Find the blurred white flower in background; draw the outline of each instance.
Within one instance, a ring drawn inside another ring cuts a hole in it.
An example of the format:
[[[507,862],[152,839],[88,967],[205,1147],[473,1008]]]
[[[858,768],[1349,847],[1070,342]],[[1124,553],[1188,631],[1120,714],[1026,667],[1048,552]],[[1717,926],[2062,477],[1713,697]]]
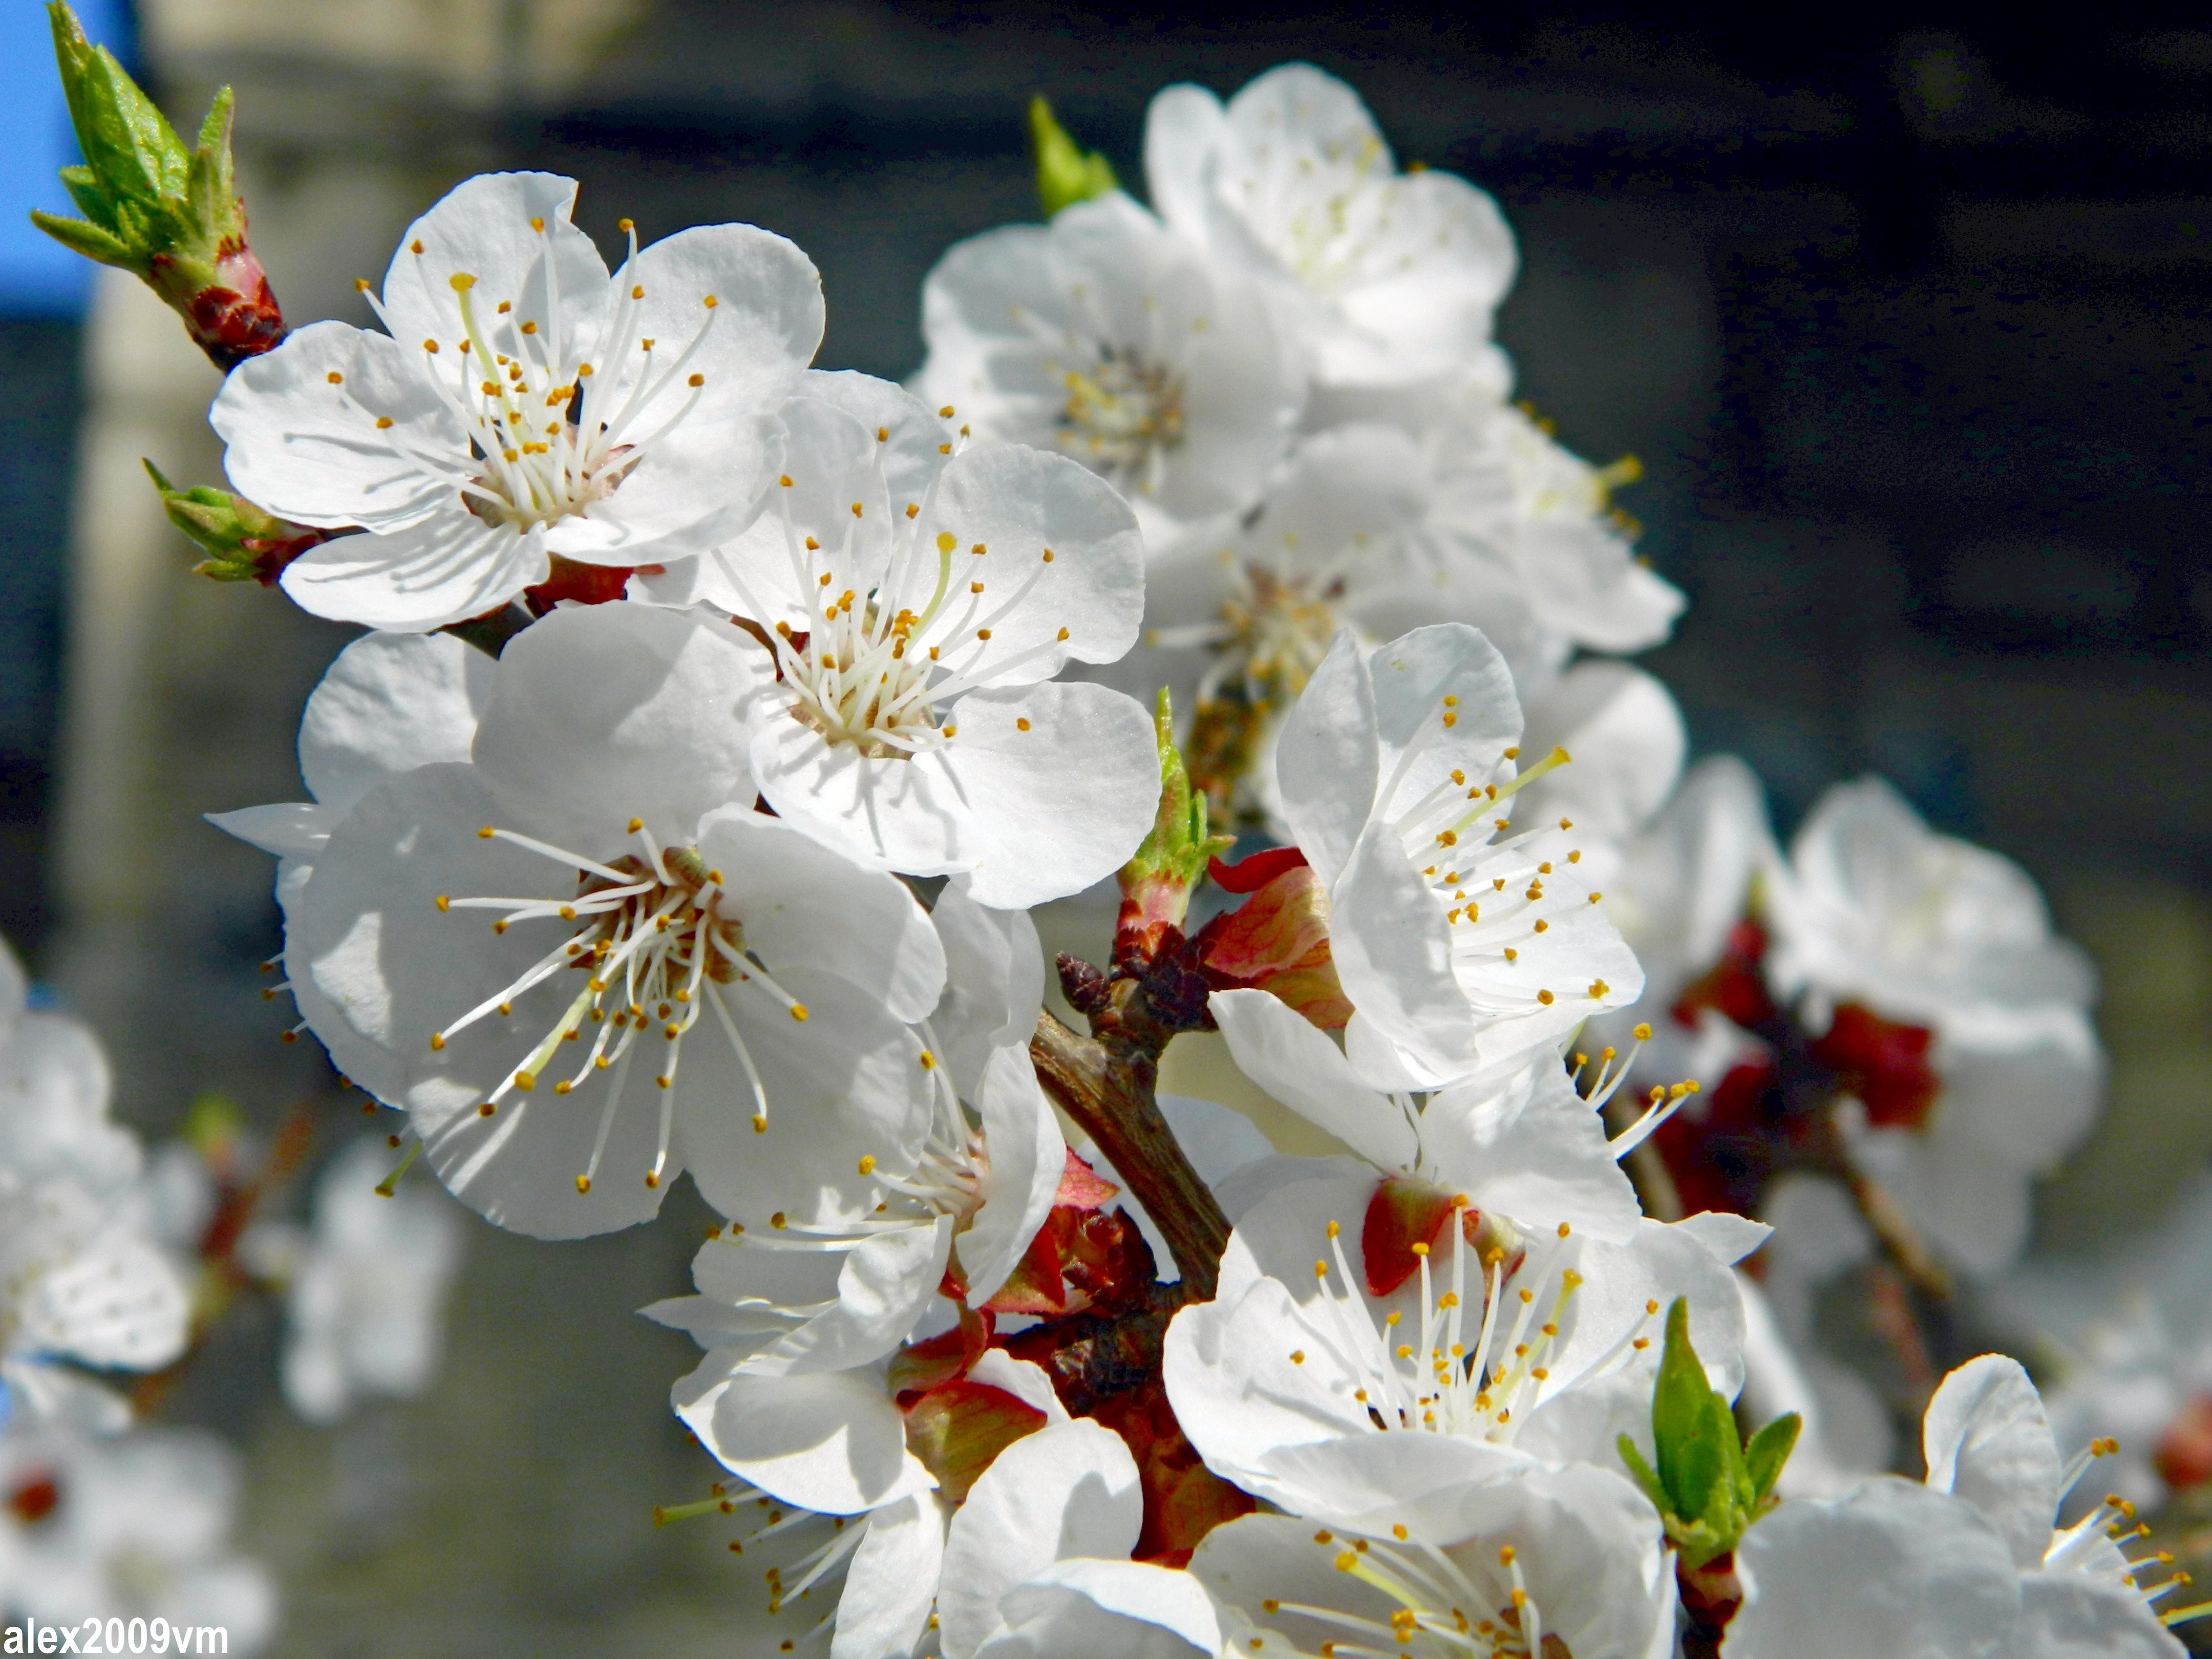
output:
[[[381,1139],[363,1137],[332,1159],[316,1184],[310,1225],[261,1222],[240,1240],[240,1254],[257,1271],[284,1285],[287,1325],[280,1379],[287,1399],[303,1418],[319,1425],[335,1424],[370,1397],[418,1399],[434,1382],[442,1353],[444,1305],[464,1253],[459,1217],[441,1196],[416,1183],[394,1183],[388,1196],[380,1189],[394,1158]]]
[[[261,1565],[232,1553],[229,1540],[239,1502],[240,1459],[226,1444],[198,1431],[149,1427],[112,1438],[89,1438],[18,1429],[0,1436],[0,1609],[52,1625],[80,1625],[88,1619],[167,1619],[171,1628],[214,1626],[227,1632],[231,1653],[252,1653],[264,1646],[276,1632],[278,1603],[272,1577]]]

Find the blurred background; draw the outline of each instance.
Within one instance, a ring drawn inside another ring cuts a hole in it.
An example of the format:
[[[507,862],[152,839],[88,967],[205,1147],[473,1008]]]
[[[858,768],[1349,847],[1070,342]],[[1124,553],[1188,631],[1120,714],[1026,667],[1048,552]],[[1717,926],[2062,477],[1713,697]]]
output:
[[[580,222],[611,246],[619,216],[651,238],[700,221],[750,220],[793,237],[822,268],[830,313],[821,364],[901,377],[919,364],[918,284],[951,241],[1036,211],[1022,107],[1038,91],[1133,184],[1146,98],[1179,78],[1230,92],[1272,63],[1303,57],[1352,80],[1406,158],[1462,172],[1498,196],[1521,239],[1524,273],[1499,322],[1525,398],[1588,458],[1640,457],[1642,550],[1692,599],[1675,641],[1645,659],[1683,702],[1698,750],[1740,751],[1766,777],[1784,834],[1828,782],[1878,769],[1938,823],[2019,858],[2100,967],[2113,1084],[2106,1131],[2043,1194],[2039,1237],[2052,1251],[2106,1244],[2151,1224],[2212,1147],[2212,562],[2203,526],[2212,459],[2212,33],[2196,7],[2110,6],[2045,21],[2018,8],[1883,1],[1786,14],[1643,4],[1212,8],[1154,15],[1059,5],[781,0],[104,0],[82,12],[183,125],[234,83],[240,185],[288,320],[369,320],[351,280],[379,276],[405,222],[468,173],[526,165],[580,179]],[[179,483],[221,481],[204,410],[216,377],[150,295],[40,239],[22,210],[64,206],[52,169],[74,160],[40,8],[15,0],[0,13],[0,927],[111,1048],[124,1116],[162,1135],[203,1090],[228,1094],[263,1128],[335,1086],[313,1042],[283,1046],[289,1004],[256,994],[278,933],[266,858],[203,825],[199,814],[298,794],[291,738],[304,696],[346,635],[266,593],[198,580],[139,468],[148,456]],[[663,1229],[577,1245],[530,1244],[473,1223],[446,1376],[430,1400],[311,1431],[273,1393],[274,1323],[234,1325],[174,1402],[249,1449],[252,1486],[245,1540],[283,1577],[291,1655],[670,1653],[722,1645],[720,1540],[652,1528],[650,1506],[699,1496],[710,1473],[663,1403],[692,1350],[631,1310],[684,1287],[688,1191]]]

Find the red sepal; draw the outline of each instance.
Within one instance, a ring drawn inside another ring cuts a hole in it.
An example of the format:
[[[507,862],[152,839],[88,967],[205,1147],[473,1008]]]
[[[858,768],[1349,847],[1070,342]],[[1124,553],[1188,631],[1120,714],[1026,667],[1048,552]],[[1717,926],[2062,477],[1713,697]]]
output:
[[[1929,1029],[1887,1021],[1859,1004],[1847,1003],[1836,1007],[1829,1030],[1810,1046],[1813,1056],[1838,1073],[1838,1080],[1866,1105],[1869,1122],[1876,1127],[1916,1129],[1923,1125],[1942,1091],[1942,1080],[1927,1058],[1935,1035]]]
[[[1435,1246],[1454,1209],[1454,1195],[1432,1184],[1410,1176],[1393,1176],[1380,1182],[1368,1205],[1361,1237],[1367,1292],[1374,1296],[1389,1296],[1417,1272],[1420,1258],[1414,1245]]]
[[[2153,1459],[2161,1480],[2179,1492],[2212,1481],[2212,1395],[2199,1395],[2186,1403],[2160,1438]]]
[[[994,1322],[989,1313],[980,1313],[961,1305],[957,1327],[903,1349],[889,1362],[886,1383],[902,1409],[927,1392],[961,1379],[988,1347],[994,1332]]]
[[[525,597],[532,614],[543,617],[564,600],[594,605],[623,600],[633,568],[583,563],[552,555],[548,580],[525,589]]]
[[[1208,874],[1217,885],[1230,892],[1246,894],[1254,892],[1285,870],[1305,866],[1308,862],[1303,851],[1294,846],[1263,850],[1231,865],[1216,857],[1208,861]]]
[[[975,1481],[1007,1446],[1044,1426],[1045,1414],[1004,1389],[963,1378],[931,1389],[904,1411],[907,1447],[939,1480],[938,1496],[949,1503],[963,1501]]]
[[[1097,1175],[1091,1165],[1071,1149],[1066,1151],[1062,1176],[1054,1199],[1055,1206],[1066,1206],[1086,1212],[1099,1209],[1119,1195],[1119,1187]]]

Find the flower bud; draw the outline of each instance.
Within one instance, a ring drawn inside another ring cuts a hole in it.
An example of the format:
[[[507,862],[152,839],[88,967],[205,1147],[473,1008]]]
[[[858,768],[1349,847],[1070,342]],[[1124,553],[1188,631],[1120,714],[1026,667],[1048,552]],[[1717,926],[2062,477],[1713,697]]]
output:
[[[84,217],[77,220],[33,210],[33,222],[79,254],[139,276],[180,316],[197,343],[223,369],[272,349],[285,335],[280,309],[248,242],[244,210],[234,191],[231,145],[233,94],[228,87],[216,94],[192,150],[187,151],[169,123],[106,48],[89,43],[70,6],[58,0],[49,7],[60,76],[84,165],[62,169],[61,179]]]

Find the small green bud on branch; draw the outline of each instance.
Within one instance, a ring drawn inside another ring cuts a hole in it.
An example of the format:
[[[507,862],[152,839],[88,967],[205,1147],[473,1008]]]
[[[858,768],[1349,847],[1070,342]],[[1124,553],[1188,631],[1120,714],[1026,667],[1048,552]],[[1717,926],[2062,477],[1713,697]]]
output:
[[[273,585],[290,560],[331,537],[330,531],[301,526],[271,514],[244,498],[205,485],[177,490],[150,460],[143,462],[161,497],[170,522],[210,556],[194,568],[195,573],[222,581],[256,580],[264,586]]]
[[[1048,219],[1066,207],[1103,195],[1119,187],[1111,164],[1099,152],[1085,152],[1055,118],[1047,100],[1039,94],[1030,100],[1029,117],[1040,198]]]
[[[1783,1416],[1743,1442],[1728,1399],[1711,1386],[1689,1338],[1686,1300],[1678,1298],[1669,1310],[1662,1357],[1654,1395],[1652,1420],[1656,1469],[1644,1461],[1630,1436],[1620,1437],[1620,1453],[1633,1478],[1655,1505],[1685,1567],[1694,1570],[1734,1550],[1751,1524],[1778,1502],[1772,1491],[1798,1436],[1801,1422],[1796,1413]]]
[[[231,143],[233,94],[228,87],[216,94],[193,149],[187,151],[167,120],[106,48],[91,43],[64,0],[49,4],[58,70],[84,164],[61,169],[62,180],[84,218],[76,219],[32,210],[34,224],[84,257],[137,275],[180,316],[197,343],[223,370],[272,348],[285,334],[280,309],[248,241],[244,210],[234,191]]]
[[[1161,689],[1156,705],[1156,731],[1161,771],[1161,789],[1154,824],[1118,878],[1124,898],[1117,924],[1116,960],[1137,951],[1147,957],[1158,949],[1164,927],[1180,928],[1187,915],[1190,894],[1206,874],[1209,862],[1232,844],[1232,836],[1208,834],[1206,798],[1194,792],[1173,734],[1173,714],[1169,690]]]

